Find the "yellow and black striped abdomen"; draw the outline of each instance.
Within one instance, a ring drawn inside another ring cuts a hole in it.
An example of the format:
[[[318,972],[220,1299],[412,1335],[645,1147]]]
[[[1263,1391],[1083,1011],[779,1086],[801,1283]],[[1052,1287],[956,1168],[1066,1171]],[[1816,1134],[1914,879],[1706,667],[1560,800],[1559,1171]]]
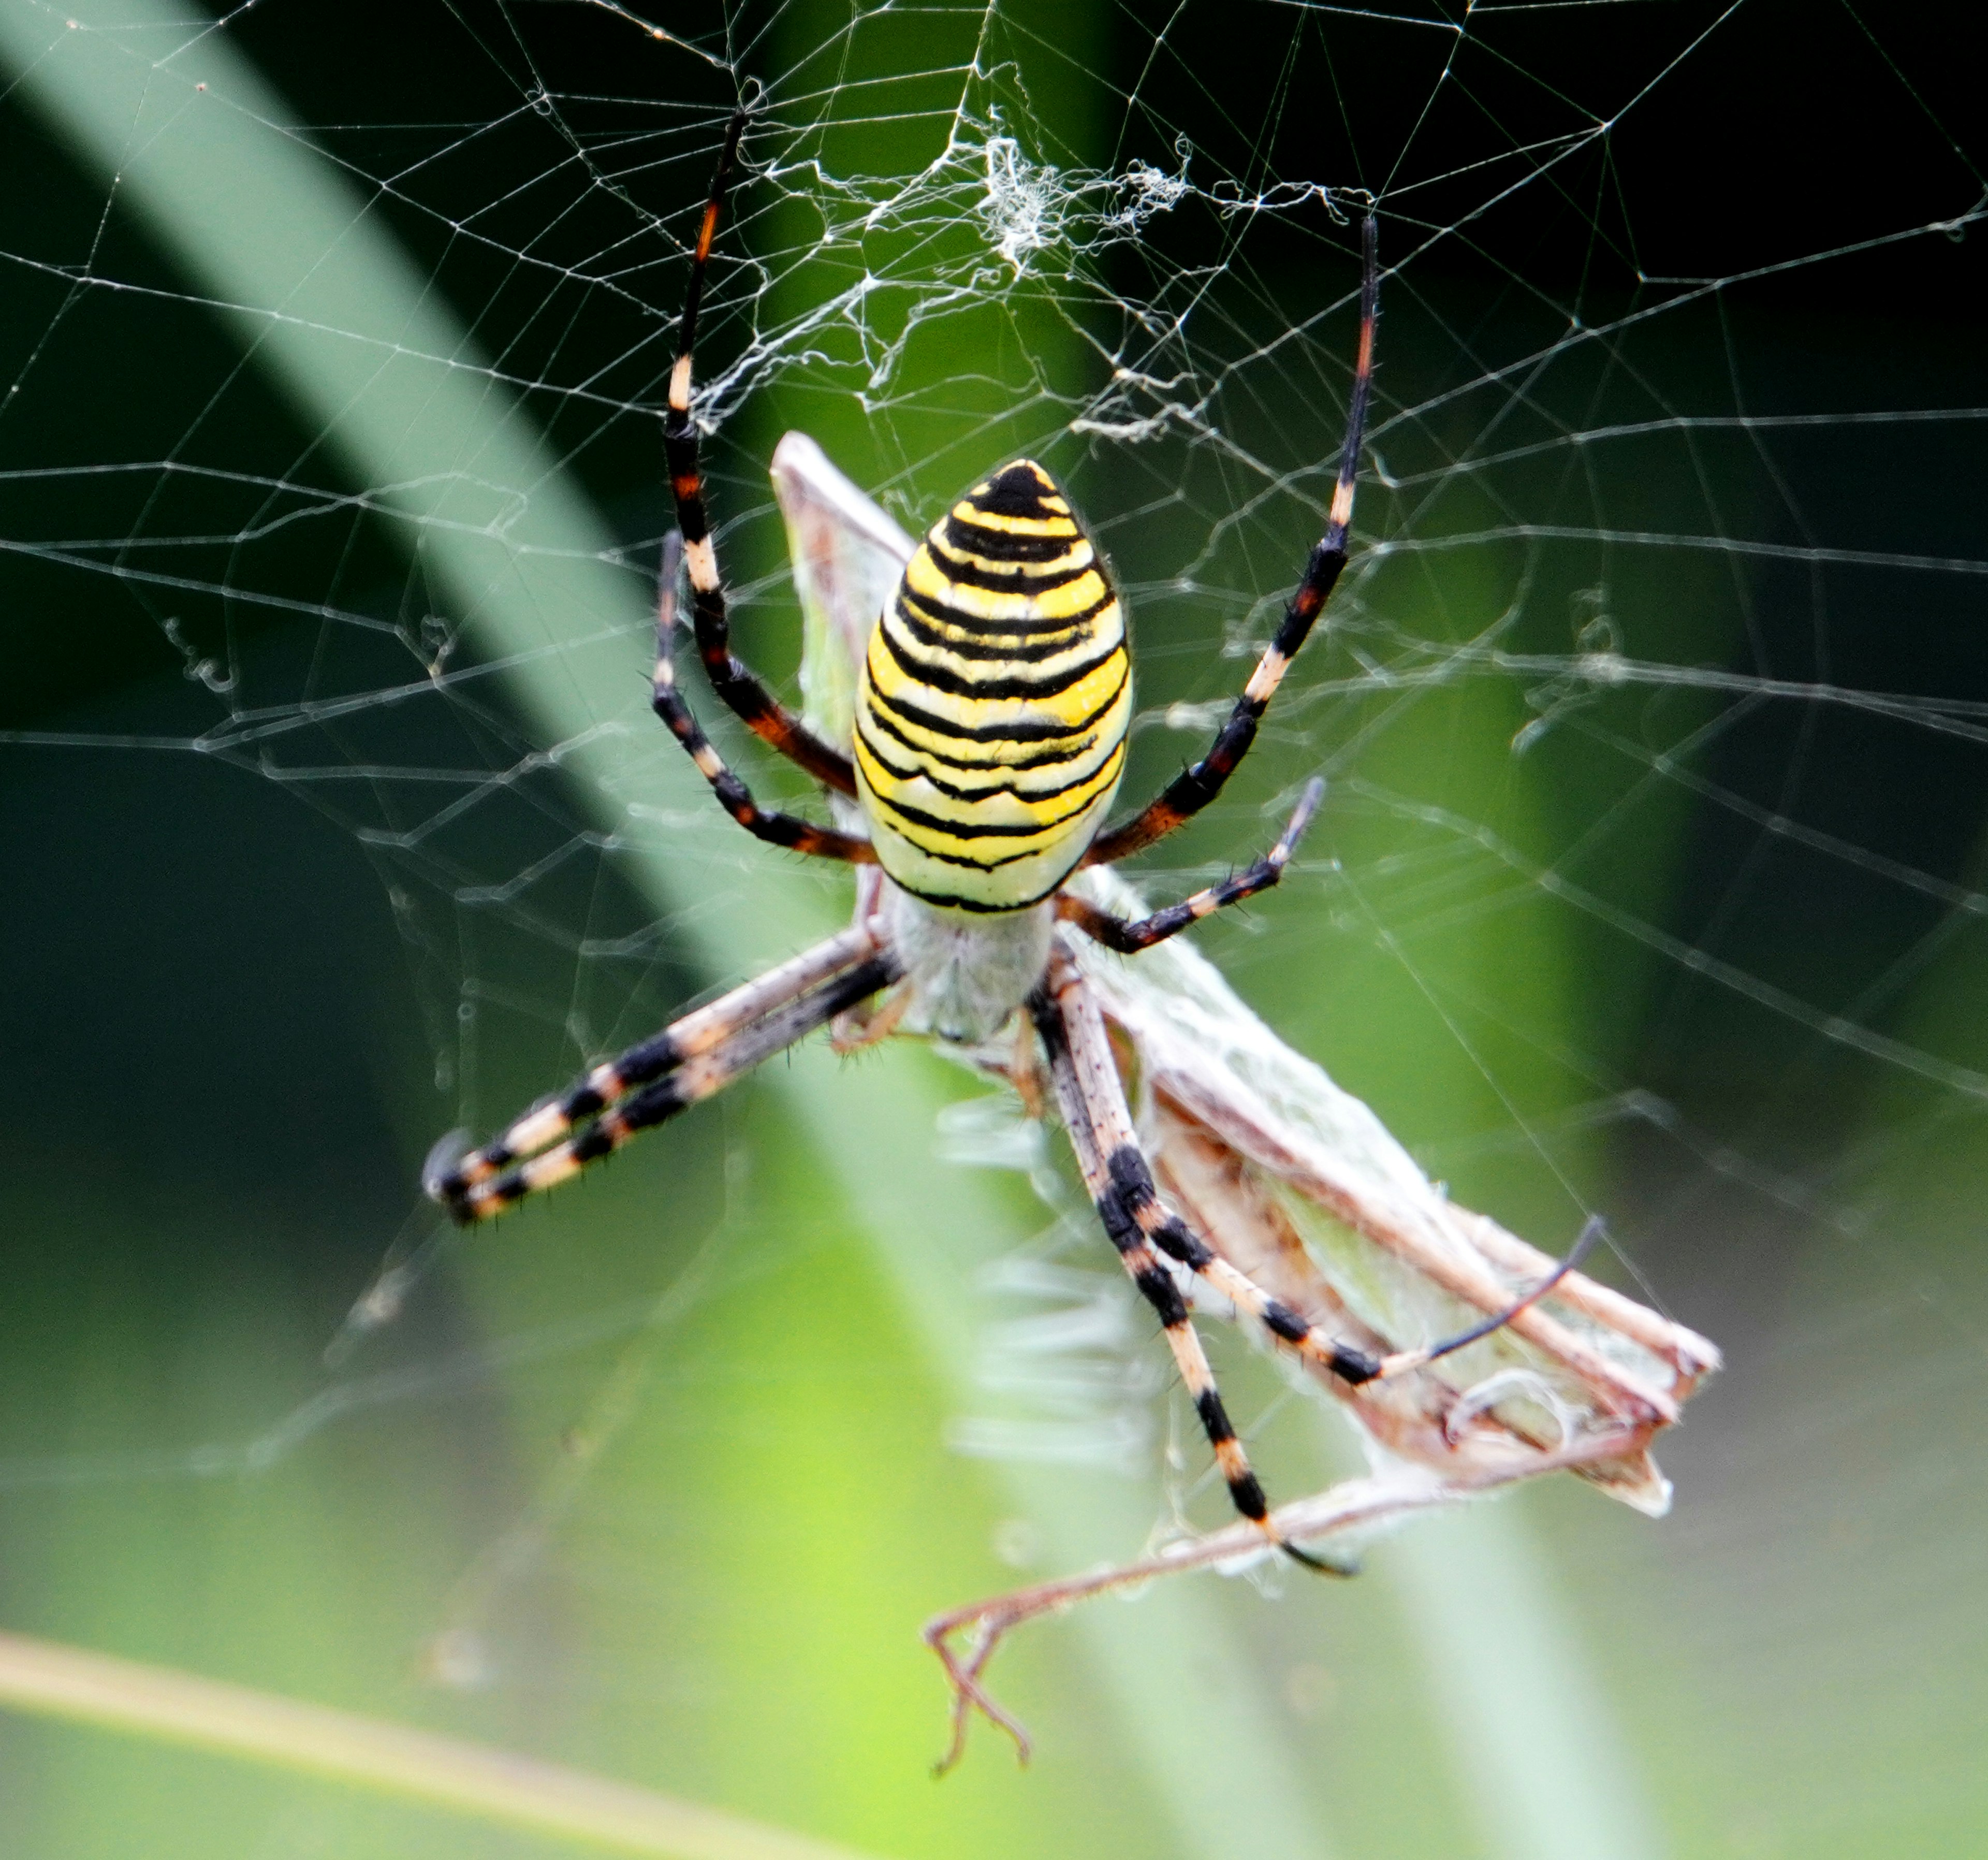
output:
[[[857,707],[854,759],[858,790],[884,868],[901,888],[935,905],[979,911],[1016,910],[1047,896],[1073,870],[1101,823],[1121,775],[1133,698],[1123,616],[1107,570],[1051,478],[1033,462],[1019,461],[970,489],[923,539],[870,639]]]

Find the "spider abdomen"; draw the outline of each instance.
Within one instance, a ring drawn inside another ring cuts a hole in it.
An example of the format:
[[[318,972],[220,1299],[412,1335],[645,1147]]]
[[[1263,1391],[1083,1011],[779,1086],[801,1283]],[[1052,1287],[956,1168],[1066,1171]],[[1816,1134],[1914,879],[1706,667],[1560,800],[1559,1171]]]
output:
[[[1024,459],[972,488],[925,536],[869,639],[857,708],[854,761],[859,796],[869,817],[880,862],[899,887],[933,905],[979,912],[1020,910],[1050,894],[1073,869],[1098,829],[1121,776],[1133,696],[1122,612],[1107,570],[1053,481],[1040,466]]]

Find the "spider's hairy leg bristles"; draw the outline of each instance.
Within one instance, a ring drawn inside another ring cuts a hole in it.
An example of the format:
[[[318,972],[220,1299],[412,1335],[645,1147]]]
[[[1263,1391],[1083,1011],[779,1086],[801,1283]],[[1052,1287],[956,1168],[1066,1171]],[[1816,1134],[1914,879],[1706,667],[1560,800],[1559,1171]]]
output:
[[[877,952],[880,939],[874,928],[854,925],[671,1023],[659,1033],[591,1070],[565,1094],[536,1107],[517,1119],[491,1143],[431,1172],[425,1182],[431,1196],[448,1203],[461,1200],[473,1187],[557,1141],[585,1119],[598,1115],[630,1091],[649,1084],[689,1060],[695,1058],[796,996]]]
[[[688,414],[690,402],[691,368],[706,271],[730,178],[750,111],[742,103],[735,108],[729,119],[695,246],[679,331],[679,350],[669,389],[668,405],[672,414]]]
[[[1377,219],[1371,212],[1363,219],[1361,319],[1347,432],[1321,546],[1344,555],[1346,535],[1351,521],[1360,457],[1371,401],[1378,318],[1378,272]],[[1316,606],[1323,607],[1324,595],[1321,594]]]
[[[1097,1013],[1067,960],[1053,966],[1050,977],[1029,1000],[1030,1013],[1050,1060],[1051,1076],[1079,1168],[1101,1223],[1134,1283],[1158,1317],[1236,1512],[1262,1530],[1273,1544],[1308,1563],[1311,1561],[1286,1544],[1270,1523],[1267,1500],[1230,1420],[1180,1288],[1151,1246],[1104,1164],[1099,1141],[1101,1101],[1114,1099],[1122,1114],[1122,1097],[1107,1051],[1100,1057],[1087,1040],[1079,1050],[1072,1035],[1086,1010]]]
[[[1267,854],[1241,873],[1135,922],[1118,918],[1080,898],[1064,892],[1057,899],[1058,917],[1076,925],[1095,941],[1121,954],[1134,954],[1167,939],[1198,921],[1276,885],[1315,813],[1325,790],[1323,780],[1316,776],[1309,782],[1281,837]]]
[[[1303,577],[1286,606],[1279,627],[1205,756],[1188,768],[1138,816],[1100,834],[1085,856],[1086,864],[1111,864],[1125,857],[1170,833],[1213,801],[1253,745],[1262,717],[1328,600],[1345,563],[1357,478],[1371,398],[1378,296],[1378,226],[1371,213],[1363,221],[1360,333],[1354,374],[1339,467],[1322,536],[1311,550]]]
[[[697,427],[692,411],[693,354],[708,262],[750,108],[743,103],[735,110],[727,125],[691,259],[679,332],[679,350],[671,370],[663,422],[664,448],[682,549],[695,597],[695,634],[701,658],[717,695],[756,735],[829,787],[847,796],[856,792],[849,757],[814,736],[731,651],[727,609],[705,498]]]
[[[1123,1202],[1107,1182],[1093,1189],[1096,1210],[1130,1277],[1157,1317],[1236,1511],[1246,1519],[1263,1527],[1268,1514],[1267,1500],[1223,1405],[1212,1370],[1178,1284],[1146,1241]]]
[[[701,223],[695,252],[695,262],[701,266],[707,261],[714,242],[720,213],[720,201],[714,191],[714,197],[708,200]],[[742,106],[735,112],[728,130],[726,157],[728,162],[735,151],[738,135],[747,113]]]
[[[915,982],[908,979],[900,982],[879,1005],[871,1003],[837,1019],[830,1026],[830,1043],[838,1056],[848,1057],[884,1041],[895,1033],[915,999]]]
[[[685,556],[694,594],[708,595],[718,590],[718,580],[715,550],[708,536],[685,544]]]
[[[492,1216],[529,1196],[569,1180],[590,1163],[612,1154],[638,1132],[662,1123],[718,1092],[769,1058],[898,979],[901,970],[894,955],[881,952],[745,1027],[600,1113],[589,1126],[529,1160],[472,1185],[447,1202],[449,1212],[465,1226]]]
[[[695,549],[673,532],[665,539],[658,609],[657,652],[652,681],[652,708],[684,748],[733,820],[764,842],[806,854],[856,864],[874,863],[876,854],[869,840],[834,830],[819,827],[794,815],[759,807],[746,783],[724,762],[706,736],[676,683],[672,649],[676,624],[675,599],[676,566],[685,556],[695,564]]]

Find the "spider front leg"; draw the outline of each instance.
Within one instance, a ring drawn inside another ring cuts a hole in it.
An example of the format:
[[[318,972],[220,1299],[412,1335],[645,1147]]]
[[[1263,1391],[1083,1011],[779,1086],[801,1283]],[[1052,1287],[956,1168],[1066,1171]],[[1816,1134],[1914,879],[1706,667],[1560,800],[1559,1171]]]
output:
[[[695,632],[701,658],[715,691],[754,733],[831,789],[853,798],[856,790],[850,758],[814,736],[731,651],[726,604],[705,502],[696,425],[691,412],[692,355],[705,273],[729,181],[750,109],[742,103],[729,120],[695,248],[680,327],[678,352],[670,377],[664,428],[664,448],[677,517],[695,598]]]
[[[1329,597],[1347,560],[1347,543],[1371,391],[1378,307],[1378,229],[1371,213],[1363,225],[1363,272],[1357,357],[1338,473],[1323,533],[1273,637],[1205,756],[1183,772],[1155,800],[1133,819],[1099,834],[1084,858],[1086,865],[1113,864],[1169,834],[1214,800],[1253,742],[1259,722]]]

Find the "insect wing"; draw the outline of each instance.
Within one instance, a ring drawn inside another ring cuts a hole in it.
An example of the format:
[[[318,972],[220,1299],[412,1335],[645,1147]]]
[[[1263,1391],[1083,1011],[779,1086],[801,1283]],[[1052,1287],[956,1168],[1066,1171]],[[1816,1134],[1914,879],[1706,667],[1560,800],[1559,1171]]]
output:
[[[785,435],[773,454],[770,473],[786,528],[793,577],[803,614],[803,645],[800,673],[805,722],[823,740],[842,746],[851,742],[859,669],[874,624],[892,594],[916,545],[898,523],[830,462],[818,444],[802,433]]]

